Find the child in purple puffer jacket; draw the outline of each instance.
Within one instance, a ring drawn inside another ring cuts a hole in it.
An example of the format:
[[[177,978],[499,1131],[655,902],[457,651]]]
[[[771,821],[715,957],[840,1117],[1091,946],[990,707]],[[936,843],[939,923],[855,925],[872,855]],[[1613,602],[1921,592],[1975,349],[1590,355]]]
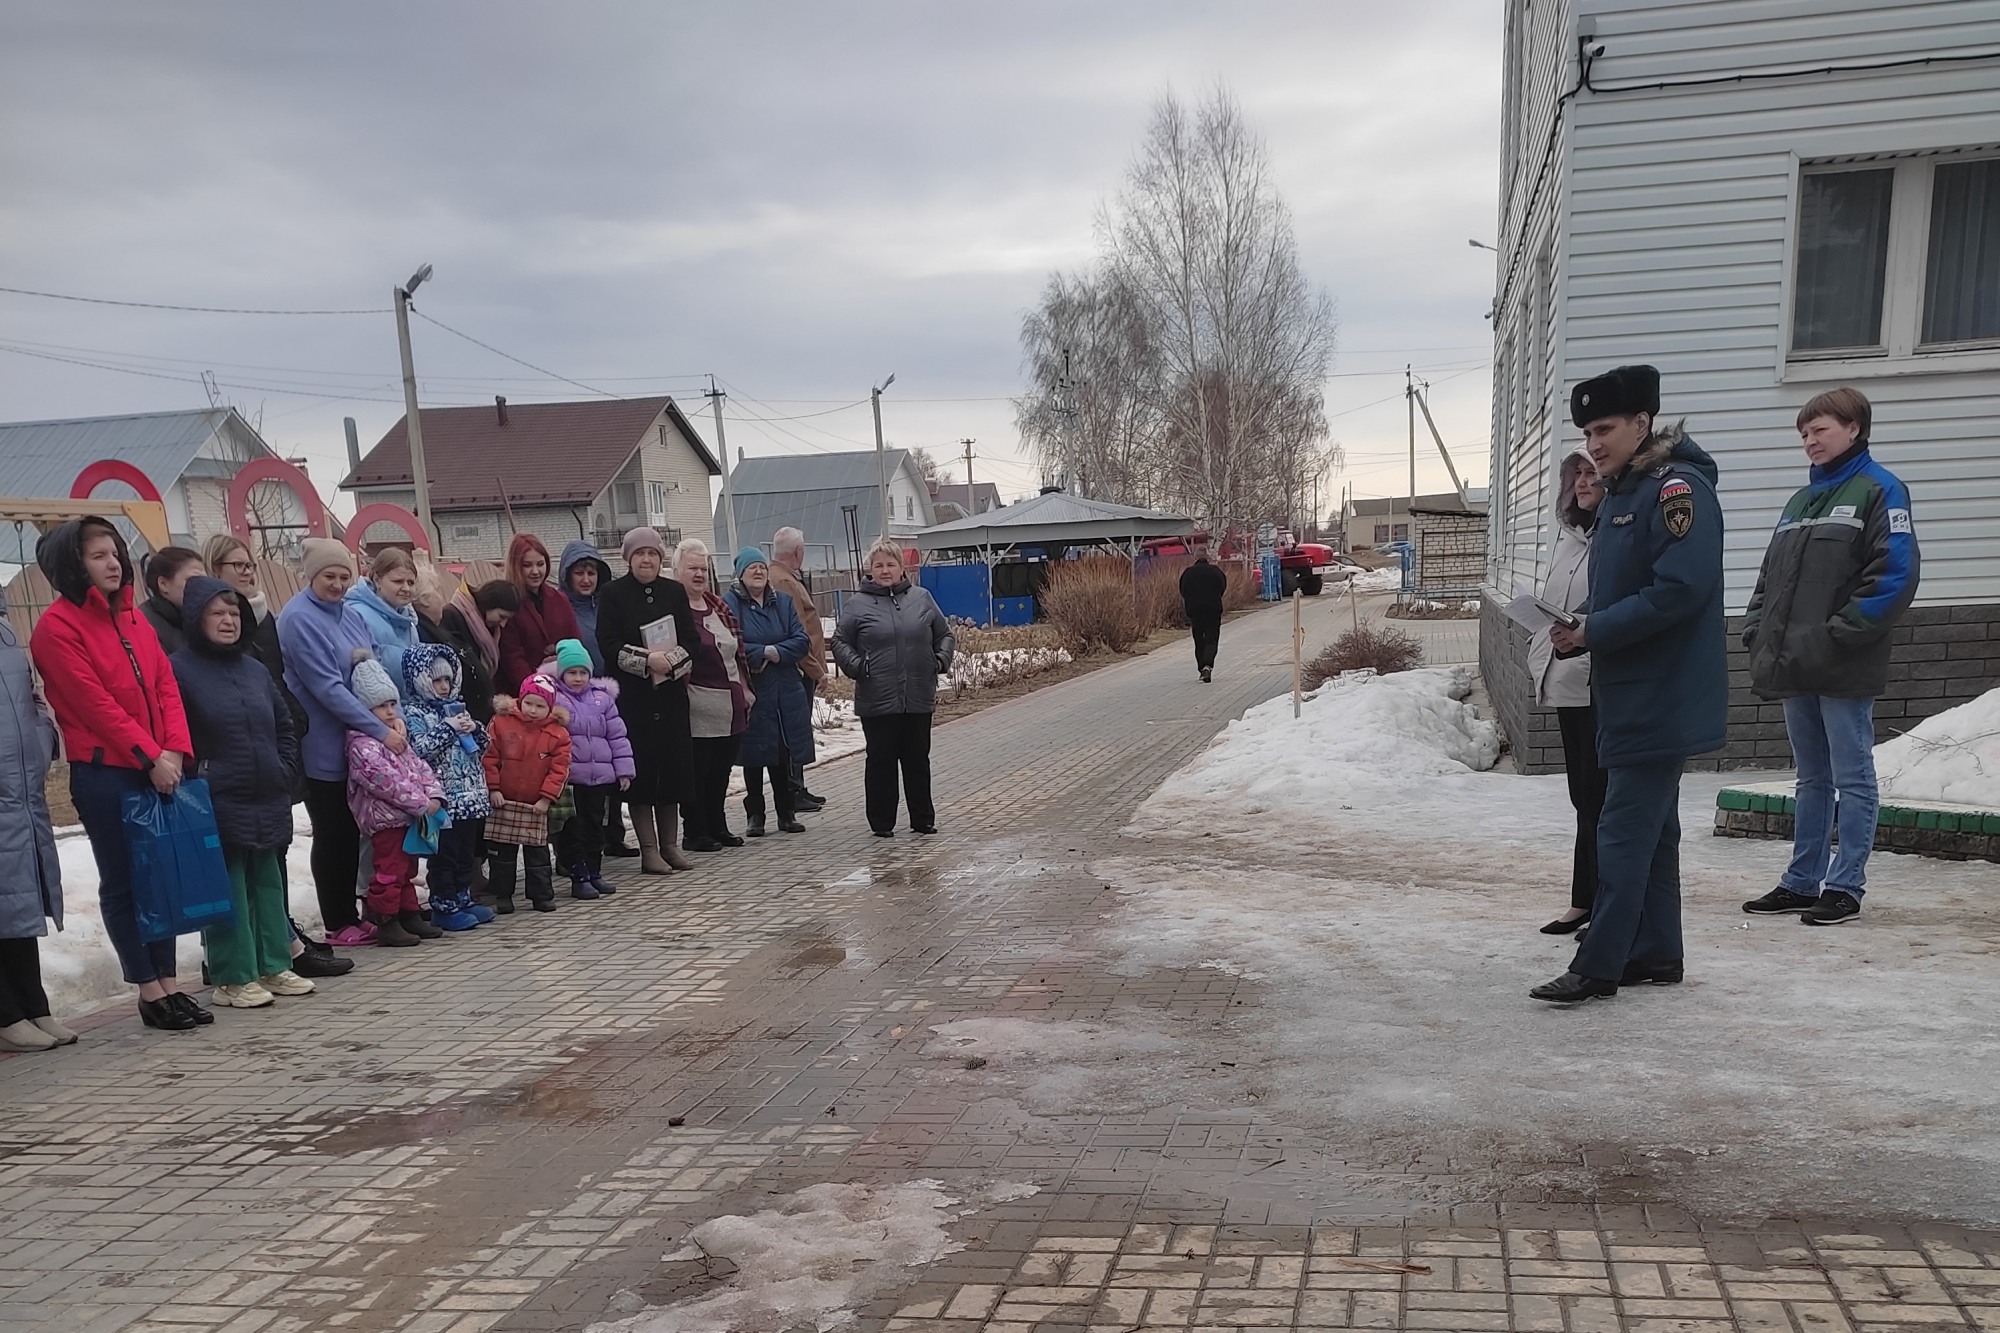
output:
[[[577,812],[558,832],[558,858],[573,880],[573,897],[588,898],[613,891],[601,875],[607,809],[613,793],[627,789],[636,771],[626,725],[616,706],[617,683],[609,678],[593,680],[588,652],[579,640],[565,638],[556,645],[559,702],[567,708],[571,745],[570,780]]]
[[[435,772],[408,743],[407,725],[398,706],[398,692],[381,663],[364,651],[358,651],[349,686],[355,695],[405,746],[400,752],[360,731],[347,733],[348,804],[363,837],[370,840],[374,865],[365,896],[369,918],[377,925],[376,945],[410,946],[443,933],[424,919],[415,888],[416,857],[405,849],[404,839],[414,821],[440,811],[444,795]]]

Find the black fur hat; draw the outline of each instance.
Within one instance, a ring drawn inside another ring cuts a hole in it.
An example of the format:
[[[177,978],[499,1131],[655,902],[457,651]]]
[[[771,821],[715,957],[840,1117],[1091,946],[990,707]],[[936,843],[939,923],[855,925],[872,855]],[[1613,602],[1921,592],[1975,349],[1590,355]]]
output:
[[[1576,385],[1571,394],[1571,413],[1574,424],[1580,428],[1599,418],[1616,415],[1631,415],[1643,412],[1654,418],[1658,417],[1660,402],[1660,373],[1651,365],[1639,364],[1618,367]]]

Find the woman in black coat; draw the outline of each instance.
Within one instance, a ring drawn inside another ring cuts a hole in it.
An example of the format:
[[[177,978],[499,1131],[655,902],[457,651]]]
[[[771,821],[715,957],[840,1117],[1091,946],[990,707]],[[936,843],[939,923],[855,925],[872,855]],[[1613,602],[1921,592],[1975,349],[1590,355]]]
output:
[[[618,705],[632,744],[636,773],[626,799],[641,849],[641,869],[654,875],[692,868],[679,849],[677,820],[692,768],[691,729],[686,679],[693,663],[687,647],[697,642],[697,629],[688,596],[680,583],[664,575],[666,548],[653,528],[640,528],[627,533],[621,553],[631,572],[611,583],[602,595],[598,617],[600,656],[619,685]],[[657,649],[649,645],[646,626],[671,618],[674,648]]]
[[[187,714],[198,776],[207,780],[235,903],[235,921],[203,931],[216,1005],[246,1008],[268,1007],[276,995],[310,995],[315,985],[293,971],[283,858],[292,838],[291,792],[301,776],[300,749],[288,706],[264,665],[249,654],[239,595],[221,580],[197,575],[186,583],[181,610],[187,644],[171,658]]]

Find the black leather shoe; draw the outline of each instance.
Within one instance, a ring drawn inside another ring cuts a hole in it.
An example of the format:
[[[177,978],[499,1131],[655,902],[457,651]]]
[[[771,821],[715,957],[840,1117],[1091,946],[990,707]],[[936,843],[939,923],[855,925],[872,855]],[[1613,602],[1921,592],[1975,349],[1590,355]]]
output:
[[[310,978],[325,978],[345,975],[354,969],[354,960],[338,956],[330,950],[320,952],[309,947],[292,960],[292,970],[300,976]]]
[[[681,845],[682,850],[691,852],[708,853],[720,851],[723,847],[720,842],[704,837],[683,838]]]
[[[873,829],[874,836],[881,838],[893,838],[895,835],[895,829]]]
[[[827,803],[825,798],[809,793],[800,792],[795,797],[796,810],[803,813],[815,813],[824,809]]]
[[[626,844],[622,842],[607,843],[603,849],[603,855],[618,858],[633,858],[640,855],[640,849]]]
[[[1539,929],[1539,933],[1555,936],[1568,935],[1588,927],[1589,919],[1588,915],[1571,920],[1553,920]]]
[[[180,1008],[172,1003],[174,996],[168,996],[156,1001],[138,1000],[138,1009],[144,1025],[150,1028],[173,1031],[190,1030],[198,1026],[197,1021]]]
[[[723,847],[740,847],[744,845],[744,838],[730,833],[725,833],[717,840]]]
[[[797,834],[806,832],[806,826],[793,816],[785,816],[780,818],[778,825],[780,831],[790,834]]]
[[[765,820],[761,818],[748,821],[745,832],[745,836],[751,838],[762,838],[768,835]]]
[[[937,834],[938,830],[937,826],[933,824],[912,824],[912,831],[922,835],[933,835]]]
[[[1680,984],[1684,979],[1684,963],[1680,959],[1669,962],[1651,963],[1636,961],[1627,964],[1621,977],[1620,984],[1626,986],[1645,984]]]
[[[1619,984],[1587,977],[1571,972],[1567,972],[1560,977],[1536,987],[1529,992],[1531,998],[1559,1004],[1572,1004],[1598,998],[1608,998],[1617,995]]]
[[[165,1002],[175,1007],[184,1013],[190,1015],[197,1025],[208,1025],[215,1023],[215,1016],[212,1011],[203,1008],[191,997],[179,991],[165,997]]]

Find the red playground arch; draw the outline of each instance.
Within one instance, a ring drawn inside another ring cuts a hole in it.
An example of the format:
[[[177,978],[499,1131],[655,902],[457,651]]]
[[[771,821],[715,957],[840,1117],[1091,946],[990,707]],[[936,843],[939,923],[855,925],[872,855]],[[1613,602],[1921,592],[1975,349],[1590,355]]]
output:
[[[98,487],[106,481],[122,482],[136,491],[141,499],[157,503],[163,502],[161,494],[147,476],[135,466],[122,460],[106,459],[89,464],[78,475],[72,485],[70,499],[89,499]]]
[[[305,473],[290,463],[275,457],[265,457],[253,461],[238,471],[231,484],[226,499],[226,517],[230,532],[240,540],[250,543],[252,535],[249,521],[248,502],[251,489],[260,482],[273,481],[283,483],[298,496],[304,509],[306,530],[309,536],[320,537],[327,534],[327,522],[324,506]]]
[[[380,502],[361,506],[346,526],[346,545],[358,555],[367,530],[377,522],[395,523],[410,537],[415,547],[426,552],[433,552],[432,543],[415,515],[400,506]]]

